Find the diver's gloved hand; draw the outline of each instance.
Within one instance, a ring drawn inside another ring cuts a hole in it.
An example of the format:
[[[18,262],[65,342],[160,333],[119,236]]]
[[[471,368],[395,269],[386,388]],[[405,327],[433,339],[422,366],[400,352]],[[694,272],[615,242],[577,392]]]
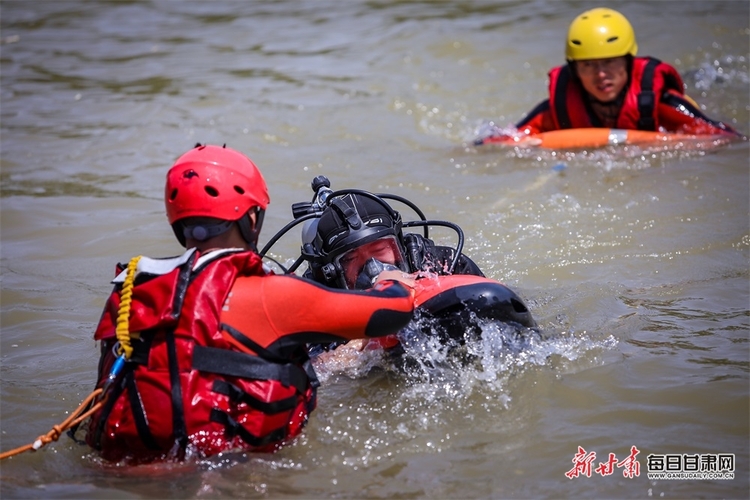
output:
[[[377,276],[384,271],[399,270],[399,268],[394,265],[381,262],[374,258],[370,258],[366,262],[362,270],[358,276],[355,283],[355,289],[368,289],[372,287]]]

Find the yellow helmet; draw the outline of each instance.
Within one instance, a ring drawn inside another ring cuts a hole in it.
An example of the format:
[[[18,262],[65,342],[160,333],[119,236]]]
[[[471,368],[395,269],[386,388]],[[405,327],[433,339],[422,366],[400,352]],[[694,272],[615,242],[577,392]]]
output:
[[[566,59],[570,61],[609,58],[627,55],[636,56],[638,48],[634,31],[630,23],[625,16],[614,10],[607,8],[595,8],[579,15],[570,25],[566,42]]]

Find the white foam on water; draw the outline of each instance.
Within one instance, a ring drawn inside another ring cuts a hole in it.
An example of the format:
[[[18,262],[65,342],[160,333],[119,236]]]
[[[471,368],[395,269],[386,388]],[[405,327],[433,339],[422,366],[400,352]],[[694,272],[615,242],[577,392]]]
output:
[[[506,407],[512,401],[508,389],[508,381],[525,370],[537,367],[551,367],[557,370],[568,370],[574,361],[588,357],[596,360],[598,351],[614,349],[619,342],[611,335],[603,339],[594,339],[586,334],[569,332],[547,333],[537,328],[524,328],[496,321],[472,320],[482,334],[467,326],[462,342],[452,339],[446,340],[428,318],[417,318],[399,334],[404,353],[396,357],[381,349],[348,348],[346,344],[330,352],[334,355],[319,356],[314,359],[314,366],[323,385],[339,376],[360,379],[372,376],[374,372],[384,371],[396,378],[395,383],[403,386],[402,398],[394,403],[394,412],[407,411],[413,402],[419,405],[447,402],[455,406],[475,396],[478,392],[501,400]],[[344,349],[341,354],[335,352]]]

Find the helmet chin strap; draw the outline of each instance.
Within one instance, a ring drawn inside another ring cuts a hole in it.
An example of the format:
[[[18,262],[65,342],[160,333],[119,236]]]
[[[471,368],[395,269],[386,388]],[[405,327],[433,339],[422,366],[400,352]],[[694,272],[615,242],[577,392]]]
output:
[[[251,215],[251,211],[249,211],[239,219],[235,221],[224,220],[189,225],[180,220],[172,225],[175,235],[182,246],[186,248],[188,239],[203,242],[225,233],[230,230],[236,221],[242,237],[252,250],[257,252],[257,241],[263,221],[265,211],[256,207],[255,212],[256,216],[254,224]]]
[[[232,227],[233,221],[222,221],[217,223],[211,224],[184,225],[182,230],[185,240],[191,239],[202,242],[225,233]]]

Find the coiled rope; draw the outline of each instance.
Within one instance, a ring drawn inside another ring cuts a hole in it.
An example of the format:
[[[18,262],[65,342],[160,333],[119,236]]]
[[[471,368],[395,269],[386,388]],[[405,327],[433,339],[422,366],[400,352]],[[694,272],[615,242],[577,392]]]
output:
[[[127,273],[121,291],[120,298],[120,302],[116,324],[116,337],[119,343],[118,353],[120,357],[124,356],[126,360],[131,357],[133,348],[130,343],[131,335],[129,328],[129,315],[131,307],[134,282],[137,266],[142,256],[138,256],[131,259],[127,267]],[[135,333],[132,337],[138,338],[139,334]]]
[[[34,442],[0,454],[0,460],[28,451],[35,451],[53,441],[57,441],[64,432],[72,427],[78,425],[101,408],[106,400],[106,391],[122,369],[125,361],[129,359],[132,354],[131,338],[139,338],[138,332],[132,335],[129,331],[129,320],[135,276],[140,255],[131,259],[127,267],[127,271],[120,295],[120,303],[116,325],[116,336],[119,344],[118,357],[114,364],[110,373],[102,388],[95,389],[92,393],[88,395],[73,413],[60,424],[55,426],[47,433],[38,437]],[[104,394],[103,398],[87,410],[85,410],[100,394]]]

